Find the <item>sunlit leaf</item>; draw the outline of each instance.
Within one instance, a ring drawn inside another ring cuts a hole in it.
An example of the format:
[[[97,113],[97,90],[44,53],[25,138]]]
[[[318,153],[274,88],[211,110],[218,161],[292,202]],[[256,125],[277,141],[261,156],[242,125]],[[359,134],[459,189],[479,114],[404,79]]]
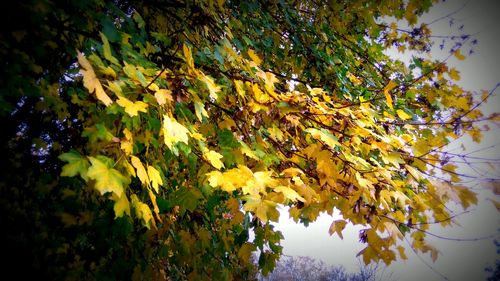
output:
[[[81,67],[80,73],[83,75],[83,79],[84,85],[88,90],[91,94],[95,92],[97,99],[104,103],[107,107],[114,102],[111,99],[105,92],[90,63],[81,52],[78,51],[78,61]]]
[[[145,102],[139,101],[133,102],[124,97],[120,96],[117,102],[120,106],[124,107],[125,111],[129,116],[133,117],[138,115],[138,112],[142,112],[146,113],[147,112],[148,104],[144,103]]]
[[[121,197],[127,184],[129,183],[129,179],[123,175],[117,170],[113,168],[107,163],[103,162],[104,158],[99,158],[89,157],[91,164],[90,168],[88,170],[87,176],[91,179],[95,180],[95,188],[102,194],[109,192],[113,192],[116,196]]]

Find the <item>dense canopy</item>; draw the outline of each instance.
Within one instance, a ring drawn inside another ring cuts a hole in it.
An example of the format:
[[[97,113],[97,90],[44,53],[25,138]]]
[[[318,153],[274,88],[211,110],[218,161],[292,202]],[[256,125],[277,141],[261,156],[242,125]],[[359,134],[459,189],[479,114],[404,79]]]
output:
[[[3,62],[0,79],[0,100],[3,125],[0,195],[8,268],[53,279],[92,279],[245,280],[255,278],[255,271],[270,272],[281,253],[281,234],[272,227],[279,217],[278,206],[288,206],[291,218],[307,225],[324,212],[331,214],[336,208],[344,219],[334,221],[328,231],[341,237],[347,223],[364,226],[359,239],[367,245],[360,254],[365,262],[381,260],[388,264],[405,256],[402,240],[408,238],[414,250],[437,257],[439,251],[425,240],[429,223],[451,224],[451,215],[445,204],[452,200],[466,208],[477,201],[474,193],[456,183],[460,180],[443,149],[449,142],[465,134],[480,142],[481,132],[474,121],[495,118],[483,115],[479,107],[491,94],[476,95],[458,86],[459,73],[444,62],[433,60],[430,54],[432,40],[430,28],[416,19],[433,4],[429,1],[190,1],[60,1],[17,2],[2,20],[9,30],[0,35],[0,57]],[[466,35],[447,40],[450,55],[462,60],[472,40]],[[392,58],[383,52],[392,47],[412,57],[409,65]],[[408,29],[398,27],[393,21],[408,23]],[[257,266],[251,255],[257,254]]]

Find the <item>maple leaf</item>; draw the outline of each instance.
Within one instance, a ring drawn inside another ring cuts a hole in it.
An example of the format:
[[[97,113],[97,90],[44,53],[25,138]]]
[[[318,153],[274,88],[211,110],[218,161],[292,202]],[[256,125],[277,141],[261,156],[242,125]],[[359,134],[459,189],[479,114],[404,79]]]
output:
[[[207,111],[206,111],[204,106],[202,102],[198,101],[195,101],[194,104],[195,109],[195,113],[197,117],[200,122],[203,120],[203,116],[204,117],[208,118],[209,116]]]
[[[243,206],[244,211],[250,211],[254,213],[256,217],[260,220],[265,223],[270,219],[276,221],[279,217],[279,212],[275,208],[278,203],[268,200],[262,200],[259,196],[248,195],[241,198],[247,202]]]
[[[262,61],[254,51],[255,50],[249,49],[247,52],[247,53],[250,58],[257,66],[261,64]]]
[[[63,161],[68,162],[68,164],[64,165],[62,168],[61,176],[72,177],[78,174],[85,180],[87,180],[87,173],[89,165],[88,160],[84,157],[80,155],[76,150],[72,150],[68,152],[61,154],[58,158]]]
[[[252,252],[256,250],[256,245],[255,245],[251,243],[245,242],[241,247],[238,252],[238,254],[237,254],[240,259],[246,263],[247,263],[251,260],[250,259]]]
[[[221,91],[221,87],[217,85],[213,79],[213,78],[203,74],[201,74],[201,76],[199,79],[203,82],[204,82],[209,91],[210,97],[215,100],[216,100],[218,96],[217,93]]]
[[[150,200],[153,206],[153,209],[155,217],[161,222],[162,221],[160,217],[159,216],[159,208],[157,204],[157,201],[156,196],[150,188],[148,188],[148,194],[150,198]]]
[[[411,119],[411,116],[406,113],[405,111],[398,109],[396,112],[399,117],[403,120]]]
[[[159,105],[163,105],[167,103],[167,101],[169,102],[173,102],[173,98],[171,94],[172,93],[170,90],[166,89],[161,89],[157,91],[156,91],[154,95]]]
[[[460,79],[460,75],[459,71],[454,68],[451,68],[448,72],[449,77],[454,80],[457,81],[461,80]]]
[[[460,49],[458,49],[454,52],[454,56],[459,60],[464,60],[465,58],[465,56],[461,53]]]
[[[332,133],[325,129],[324,129],[309,128],[305,130],[305,132],[310,133],[313,138],[323,141],[326,144],[331,148],[335,148],[336,145],[340,146],[342,145],[338,142],[338,138],[332,134]]]
[[[360,79],[351,73],[348,73],[347,76],[348,78],[351,82],[352,83],[356,86],[358,86],[363,82]]]
[[[191,49],[186,45],[184,43],[183,48],[183,54],[187,64],[189,67],[194,68],[194,63],[193,61]]]
[[[90,63],[80,51],[77,51],[78,55],[78,62],[82,68],[80,72],[83,76],[84,85],[89,91],[91,93],[95,92],[97,99],[104,103],[107,107],[114,102],[111,99],[105,92]]]
[[[403,260],[407,260],[408,259],[405,253],[405,248],[401,246],[398,246],[397,248],[400,256]]]
[[[117,102],[120,106],[124,107],[125,111],[129,116],[133,117],[138,115],[138,112],[142,112],[147,113],[147,110],[148,104],[144,103],[145,102],[139,101],[133,102],[122,96],[119,96],[119,98]]]
[[[329,229],[329,234],[332,235],[335,233],[337,233],[340,238],[343,239],[343,237],[342,232],[345,227],[347,223],[345,220],[337,220],[333,221]]]
[[[151,210],[148,205],[140,201],[138,197],[134,194],[133,193],[131,198],[132,204],[133,208],[134,206],[136,216],[140,219],[142,219],[145,226],[149,229],[151,228],[151,225],[155,225],[153,218],[153,216]]]
[[[213,171],[206,174],[209,183],[212,187],[216,187],[220,186],[223,191],[231,192],[249,183],[250,180],[253,180],[253,174],[251,170],[247,167],[243,165],[238,165],[238,167],[229,170],[222,173],[218,171]]]
[[[393,109],[393,100],[391,94],[390,96],[390,91],[396,87],[398,85],[392,80],[384,87],[383,91],[386,98],[387,106],[388,104],[389,108]]]
[[[158,191],[159,186],[163,185],[163,182],[159,171],[152,166],[148,165],[147,171],[148,173],[149,179],[151,180],[151,184],[154,190],[158,193],[159,189]]]
[[[164,141],[168,148],[172,150],[174,144],[178,142],[183,142],[188,144],[188,136],[189,132],[188,129],[179,123],[174,119],[169,118],[166,114],[163,117],[163,126],[162,130],[164,135]]]
[[[140,160],[140,159],[135,156],[131,156],[131,161],[132,165],[136,168],[136,174],[139,179],[143,185],[149,185],[149,178],[145,168]]]
[[[283,193],[284,197],[288,199],[295,202],[295,201],[299,200],[297,201],[305,202],[305,199],[301,196],[294,190],[289,187],[285,186],[278,186],[274,188],[274,191]]]
[[[120,148],[128,155],[132,153],[133,151],[133,137],[132,133],[127,129],[129,128],[125,128],[123,131],[124,137],[125,135],[125,140],[122,140],[120,144]]]
[[[106,36],[101,32],[99,32],[100,35],[103,42],[103,53],[105,58],[112,63],[116,65],[120,65],[118,60],[112,55],[110,45],[108,40]]]
[[[112,192],[119,197],[123,194],[125,186],[129,183],[129,179],[123,175],[117,170],[113,168],[111,168],[109,164],[104,162],[110,159],[99,155],[99,158],[89,157],[91,164],[90,168],[88,170],[87,176],[91,179],[95,180],[95,188],[103,195],[108,192]]]
[[[217,169],[220,169],[224,167],[224,163],[219,159],[222,159],[223,157],[222,155],[216,152],[211,150],[207,150],[203,155],[206,160],[210,162],[211,165]]]
[[[115,214],[115,218],[121,217],[125,214],[129,215],[130,217],[130,204],[128,199],[126,195],[124,193],[123,195],[119,197],[115,194],[113,194],[112,198],[115,202],[113,207]]]

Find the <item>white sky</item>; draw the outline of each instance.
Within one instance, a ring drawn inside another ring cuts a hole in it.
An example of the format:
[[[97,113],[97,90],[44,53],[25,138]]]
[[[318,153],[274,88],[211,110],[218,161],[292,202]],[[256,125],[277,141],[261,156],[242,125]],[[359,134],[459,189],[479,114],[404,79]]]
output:
[[[423,18],[423,22],[429,22],[456,10],[467,2],[466,7],[453,16],[456,20],[455,25],[450,28],[448,20],[443,20],[432,25],[433,34],[438,35],[458,34],[457,27],[464,23],[464,31],[468,33],[480,32],[474,36],[479,42],[474,49],[475,53],[464,61],[457,61],[454,57],[447,63],[459,70],[462,78],[459,84],[468,90],[491,90],[500,80],[500,9],[500,1],[490,0],[469,1],[463,0],[449,0],[433,7],[428,15]],[[386,271],[393,272],[392,280],[410,281],[425,280],[446,280],[423,263],[422,259],[450,280],[456,281],[469,280],[485,280],[489,274],[483,269],[489,265],[494,265],[495,259],[500,259],[492,239],[485,239],[478,241],[451,241],[439,239],[428,240],[440,250],[440,256],[434,264],[428,255],[415,255],[408,246],[406,252],[409,260],[394,262]],[[352,272],[357,271],[359,266],[356,255],[365,245],[358,242],[358,232],[362,227],[347,226],[343,233],[344,239],[340,239],[337,235],[329,236],[328,231],[331,222],[338,218],[325,215],[320,216],[316,222],[310,224],[307,228],[289,218],[287,210],[282,209],[280,221],[275,227],[283,233],[285,238],[282,242],[285,255],[300,256],[309,256],[333,265],[342,265]],[[491,192],[475,185],[475,191],[479,192],[479,204],[471,208],[471,213],[460,216],[457,222],[461,225],[443,229],[438,227],[431,228],[432,233],[451,238],[478,238],[493,235],[500,239],[500,216],[488,198],[494,198]],[[484,134],[483,142],[479,145],[471,142],[467,139],[462,140],[468,152],[500,143],[500,128],[493,128]],[[483,107],[484,112],[500,112],[500,87],[492,100]],[[472,154],[474,156],[500,160],[500,150],[498,146]],[[489,177],[499,175],[499,171],[489,170]],[[461,170],[467,174],[478,175],[473,171]],[[439,58],[444,54],[434,53],[432,57]],[[456,148],[455,153],[464,153]],[[462,53],[467,53],[468,47]],[[459,148],[460,143],[454,145]],[[497,195],[496,200],[500,200]]]

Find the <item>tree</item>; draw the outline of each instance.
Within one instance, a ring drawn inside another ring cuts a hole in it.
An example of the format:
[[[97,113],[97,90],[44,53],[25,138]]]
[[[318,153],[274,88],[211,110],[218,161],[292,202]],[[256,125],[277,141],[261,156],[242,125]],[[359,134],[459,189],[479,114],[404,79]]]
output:
[[[281,257],[273,271],[267,277],[259,276],[259,280],[266,281],[279,281],[283,280],[296,281],[364,281],[391,280],[390,274],[385,274],[378,263],[367,266],[361,265],[359,272],[348,273],[344,267],[340,266],[329,266],[320,261],[318,261],[309,257],[297,256],[285,256],[287,255]]]
[[[444,204],[453,200],[466,208],[477,202],[475,194],[459,184],[460,177],[443,146],[467,133],[478,143],[482,137],[477,121],[498,119],[496,115],[483,117],[480,107],[495,91],[478,96],[454,84],[460,74],[444,62],[428,59],[433,36],[427,24],[416,25],[417,17],[430,8],[431,1],[332,1],[325,3],[294,1],[86,1],[71,3],[60,1],[37,1],[15,4],[2,23],[11,29],[2,35],[0,56],[6,67],[2,68],[0,101],[4,123],[1,166],[4,175],[0,184],[3,236],[8,258],[6,269],[58,279],[251,279],[256,272],[250,255],[259,248],[258,268],[265,274],[271,271],[281,253],[281,235],[270,222],[278,220],[277,205],[290,205],[290,216],[305,224],[315,220],[320,213],[338,209],[344,218],[333,222],[329,231],[341,235],[347,223],[366,225],[359,238],[368,245],[360,254],[366,263],[381,260],[388,264],[405,254],[400,242],[410,238],[414,249],[437,258],[438,250],[425,241],[429,223],[451,224],[451,215]],[[462,49],[474,41],[466,35],[451,39],[450,55],[463,60]],[[383,54],[391,46],[414,55],[409,67]],[[410,30],[385,22],[389,16],[409,22]],[[256,239],[247,240],[251,231]]]
[[[486,267],[485,270],[485,271],[490,273],[488,277],[487,276],[487,281],[489,281],[498,280],[500,277],[500,260],[496,260],[495,263],[495,265]],[[495,239],[494,243],[497,249],[497,253],[500,253],[499,247],[500,249],[500,243],[496,240]]]

